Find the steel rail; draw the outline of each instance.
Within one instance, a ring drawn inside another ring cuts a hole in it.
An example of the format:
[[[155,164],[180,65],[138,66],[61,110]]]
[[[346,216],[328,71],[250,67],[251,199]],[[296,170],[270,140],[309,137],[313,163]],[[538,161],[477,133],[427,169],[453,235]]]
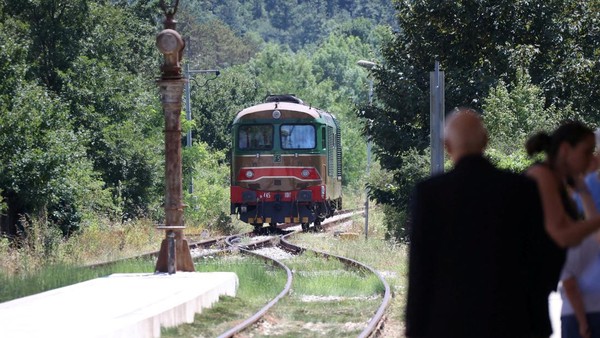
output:
[[[378,328],[380,323],[383,319],[387,308],[388,308],[391,301],[391,293],[389,285],[387,282],[379,272],[367,265],[352,259],[346,257],[335,255],[321,251],[307,248],[291,243],[287,240],[298,232],[294,232],[281,237],[280,245],[293,252],[302,252],[311,251],[318,255],[325,257],[332,257],[337,259],[343,263],[351,266],[369,271],[378,277],[380,281],[384,286],[385,289],[382,302],[375,314],[371,317],[367,326],[358,337],[361,338],[365,338],[371,336]]]
[[[281,268],[285,270],[287,275],[287,281],[282,291],[273,299],[253,315],[234,327],[219,335],[218,338],[226,338],[231,337],[242,331],[262,318],[268,310],[269,310],[281,299],[288,294],[291,288],[293,277],[291,270],[284,264],[278,260],[240,247],[236,247],[232,243],[229,250],[239,249],[242,253],[250,254],[262,259],[267,262],[273,262]],[[226,243],[231,244],[230,237],[227,237]]]
[[[100,262],[89,264],[82,265],[81,267],[86,268],[97,268],[128,260],[132,259],[149,258],[157,257],[159,253],[159,250],[155,250],[149,251],[143,253],[117,259],[113,260],[108,260]],[[217,237],[219,238],[210,239],[199,241],[192,242],[188,244],[190,249],[201,248],[207,248],[213,246],[226,237]]]
[[[278,260],[252,251],[251,250],[269,246],[279,246],[288,251],[298,254],[307,250],[318,252],[317,250],[303,248],[284,241],[284,237],[288,237],[301,232],[299,229],[287,234],[282,234],[244,245],[234,242],[243,237],[252,237],[256,235],[253,231],[245,233],[190,243],[189,249],[202,248],[208,248],[213,247],[222,241],[226,244],[226,248],[221,248],[211,252],[210,255],[226,252],[234,252],[237,250],[245,254],[249,254],[257,257],[266,262],[271,262],[286,271],[287,279],[286,283],[282,291],[274,298],[256,313],[239,324],[218,336],[220,338],[231,337],[239,333],[259,320],[280,300],[290,292],[293,279],[293,275],[291,271],[285,264]],[[341,211],[333,217],[324,221],[322,225],[324,229],[343,221],[363,211],[359,209],[361,211],[353,210],[347,210]],[[120,261],[135,258],[148,258],[157,256],[160,251],[152,251],[138,255],[111,261],[107,261],[85,266],[93,268],[111,264]],[[361,263],[339,256],[332,255],[325,253],[321,255],[334,257],[342,261],[345,259],[347,264],[357,267],[363,268]],[[374,270],[367,266],[364,267],[374,273],[383,281],[382,277]],[[370,322],[377,318],[377,324],[381,319],[382,316],[375,315]],[[384,282],[386,289],[386,295],[389,294],[389,286]],[[278,243],[274,243],[274,238],[280,239]],[[385,311],[385,308],[377,313]]]

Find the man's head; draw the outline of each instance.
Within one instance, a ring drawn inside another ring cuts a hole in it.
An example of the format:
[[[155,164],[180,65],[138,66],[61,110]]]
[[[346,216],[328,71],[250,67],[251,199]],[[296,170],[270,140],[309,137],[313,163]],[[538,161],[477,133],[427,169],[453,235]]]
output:
[[[447,118],[444,133],[444,138],[445,148],[454,164],[463,157],[467,155],[482,154],[487,146],[488,138],[487,130],[484,126],[480,115],[472,109],[468,108],[456,108]]]

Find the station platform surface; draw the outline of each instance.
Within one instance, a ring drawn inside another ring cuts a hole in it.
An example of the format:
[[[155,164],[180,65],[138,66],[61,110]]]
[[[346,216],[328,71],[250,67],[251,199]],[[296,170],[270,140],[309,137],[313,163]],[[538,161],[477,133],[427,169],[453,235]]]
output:
[[[217,302],[221,295],[235,296],[238,284],[237,274],[230,272],[214,272],[210,273],[188,272],[178,272],[172,275],[164,274],[115,274],[25,297],[6,302],[0,304],[0,336],[14,338],[29,337],[160,337],[160,327],[172,327],[180,324],[193,322],[195,314]]]

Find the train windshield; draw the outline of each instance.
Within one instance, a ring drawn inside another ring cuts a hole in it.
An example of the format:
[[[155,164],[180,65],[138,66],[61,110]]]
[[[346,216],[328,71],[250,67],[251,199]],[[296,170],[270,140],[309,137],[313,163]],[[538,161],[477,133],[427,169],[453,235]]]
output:
[[[246,150],[268,150],[272,149],[273,145],[273,125],[240,125],[238,133],[238,145],[239,149]]]
[[[316,144],[316,137],[315,128],[313,125],[301,124],[285,124],[280,126],[281,144],[281,149],[311,149],[315,148]]]

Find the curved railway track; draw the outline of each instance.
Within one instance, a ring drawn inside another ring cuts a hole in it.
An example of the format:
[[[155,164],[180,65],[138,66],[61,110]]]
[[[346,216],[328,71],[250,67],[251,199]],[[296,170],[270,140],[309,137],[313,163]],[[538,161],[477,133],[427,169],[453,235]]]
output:
[[[285,234],[281,234],[277,236],[265,237],[251,242],[247,244],[240,244],[240,238],[243,236],[252,236],[251,233],[227,237],[226,242],[230,247],[224,250],[238,250],[243,253],[257,257],[278,267],[286,272],[287,276],[287,280],[285,286],[275,298],[254,314],[246,319],[241,323],[221,334],[219,338],[231,337],[247,329],[257,322],[284,297],[289,294],[293,281],[293,275],[290,268],[277,259],[253,251],[261,248],[275,246],[295,255],[306,254],[304,253],[311,252],[317,256],[329,259],[337,259],[349,268],[372,274],[376,276],[384,287],[384,291],[382,296],[382,300],[376,312],[369,320],[366,326],[359,335],[359,337],[369,337],[375,334],[381,329],[385,316],[385,311],[390,303],[391,299],[391,293],[389,285],[382,276],[374,269],[362,263],[352,259],[323,252],[296,245],[288,240],[302,230],[298,229]],[[322,224],[324,230],[336,224],[342,222],[355,214],[352,212],[348,212]]]
[[[391,293],[389,285],[380,273],[371,267],[352,259],[296,245],[289,241],[292,237],[303,231],[300,226],[282,225],[278,227],[278,234],[260,235],[252,231],[236,235],[192,242],[189,246],[194,258],[226,252],[238,252],[256,257],[275,267],[284,270],[287,276],[287,280],[284,287],[277,296],[254,314],[218,336],[221,338],[232,337],[249,328],[260,320],[282,299],[289,294],[293,281],[293,274],[291,269],[278,259],[259,253],[260,249],[269,247],[281,249],[294,255],[300,255],[308,253],[328,259],[336,259],[341,262],[347,267],[354,270],[375,275],[383,286],[384,291],[381,297],[381,302],[377,310],[369,320],[366,326],[359,335],[359,337],[369,337],[375,335],[381,328],[385,319],[385,312],[391,300]],[[323,222],[319,231],[326,231],[330,228],[347,220],[361,211],[342,211],[337,215]],[[137,258],[157,256],[159,251],[152,251],[136,256]],[[116,262],[112,261],[89,265],[93,267],[106,265]]]

